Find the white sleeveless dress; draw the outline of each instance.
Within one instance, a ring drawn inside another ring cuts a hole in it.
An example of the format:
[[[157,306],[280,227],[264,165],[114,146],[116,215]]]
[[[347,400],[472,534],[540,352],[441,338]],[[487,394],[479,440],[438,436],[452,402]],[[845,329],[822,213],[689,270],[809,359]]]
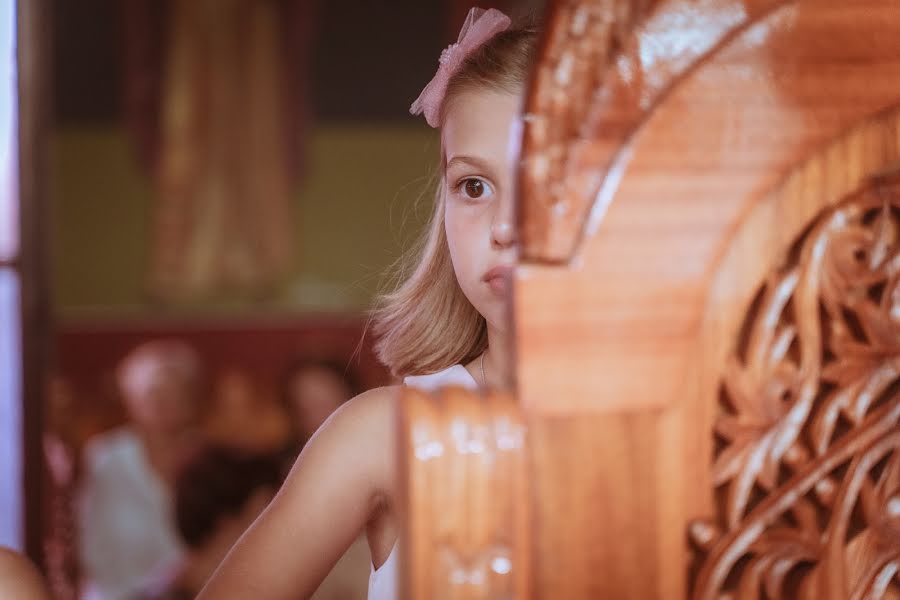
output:
[[[370,575],[367,600],[396,600],[398,593],[397,588],[398,546],[396,542],[386,561],[376,570],[373,564]],[[404,381],[405,385],[418,388],[427,391],[433,391],[441,387],[454,385],[477,390],[478,384],[465,367],[461,365],[456,365],[439,372],[429,375],[405,377]]]

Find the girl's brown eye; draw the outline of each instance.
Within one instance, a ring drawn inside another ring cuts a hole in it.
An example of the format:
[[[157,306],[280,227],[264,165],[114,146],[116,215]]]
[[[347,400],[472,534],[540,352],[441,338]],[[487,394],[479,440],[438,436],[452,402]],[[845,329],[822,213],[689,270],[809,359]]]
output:
[[[472,198],[480,198],[484,193],[484,184],[481,180],[475,179],[467,179],[464,183],[464,190],[467,197]]]

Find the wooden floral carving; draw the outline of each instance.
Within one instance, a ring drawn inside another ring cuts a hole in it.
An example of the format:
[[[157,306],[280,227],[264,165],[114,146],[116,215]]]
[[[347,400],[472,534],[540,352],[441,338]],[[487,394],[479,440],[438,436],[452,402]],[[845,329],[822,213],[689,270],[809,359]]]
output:
[[[819,217],[793,247],[783,265],[767,281],[747,317],[742,335],[721,380],[721,413],[714,426],[717,446],[713,470],[719,505],[717,520],[692,522],[689,533],[698,550],[692,594],[696,598],[754,598],[851,599],[900,597],[900,308],[900,174],[886,175]]]

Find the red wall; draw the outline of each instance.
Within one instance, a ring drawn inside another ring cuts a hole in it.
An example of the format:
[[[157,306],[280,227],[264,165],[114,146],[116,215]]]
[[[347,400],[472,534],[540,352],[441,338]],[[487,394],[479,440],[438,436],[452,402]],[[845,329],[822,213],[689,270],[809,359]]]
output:
[[[115,366],[136,345],[156,338],[177,338],[192,344],[204,362],[207,384],[225,369],[237,368],[248,371],[264,389],[276,390],[282,373],[291,362],[303,357],[333,360],[347,366],[353,377],[365,389],[390,383],[389,374],[373,355],[371,334],[367,334],[361,345],[365,323],[361,317],[315,317],[242,320],[127,320],[112,322],[82,322],[62,324],[57,331],[57,370],[72,386],[79,410],[97,413],[83,416],[93,422],[113,423],[122,417],[114,386],[113,374]]]

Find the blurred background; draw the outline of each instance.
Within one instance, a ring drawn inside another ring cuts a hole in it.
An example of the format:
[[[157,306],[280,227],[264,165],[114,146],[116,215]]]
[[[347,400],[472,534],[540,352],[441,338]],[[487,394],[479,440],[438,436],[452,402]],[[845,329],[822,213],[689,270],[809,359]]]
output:
[[[472,2],[455,0],[41,0],[40,28],[18,16],[22,46],[39,50],[34,57],[19,55],[20,91],[27,88],[22,121],[42,106],[39,130],[21,128],[22,143],[36,135],[40,141],[22,160],[42,163],[41,205],[16,207],[16,189],[5,185],[0,244],[0,376],[4,423],[26,415],[25,442],[42,453],[41,477],[39,518],[41,549],[29,553],[41,563],[58,598],[166,598],[192,589],[270,498],[305,441],[340,403],[365,389],[392,382],[372,353],[365,320],[391,266],[416,239],[431,210],[430,178],[440,149],[437,134],[407,108],[434,73],[441,50],[454,40]],[[356,543],[318,598],[363,598],[370,564],[365,543]],[[538,18],[542,0],[499,1],[475,4],[502,9],[515,18]],[[4,0],[4,61],[11,57],[15,2]],[[41,409],[20,405],[21,389],[40,381]],[[15,141],[15,96],[4,107],[6,139]],[[13,546],[23,534],[13,526],[0,542]],[[35,339],[47,339],[43,352],[31,351]],[[27,424],[40,423],[39,441]],[[30,75],[45,83],[29,88]],[[33,192],[23,178],[23,198]],[[21,344],[9,333],[25,331]],[[15,166],[14,152],[3,163]]]

